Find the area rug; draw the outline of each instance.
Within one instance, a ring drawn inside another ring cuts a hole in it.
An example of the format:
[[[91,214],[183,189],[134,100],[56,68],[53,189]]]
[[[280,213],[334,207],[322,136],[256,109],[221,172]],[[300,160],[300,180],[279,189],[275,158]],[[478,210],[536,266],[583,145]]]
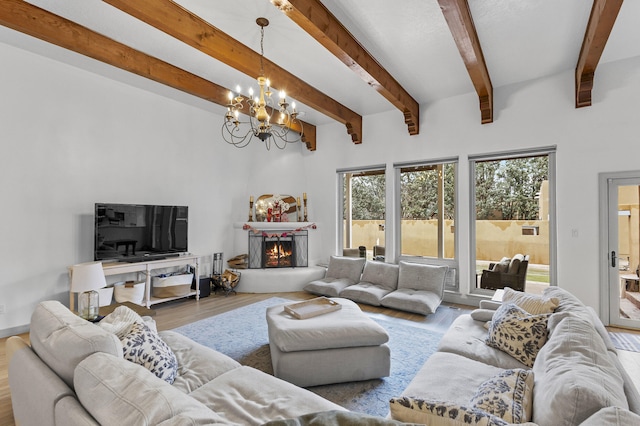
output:
[[[383,319],[371,317],[386,329],[390,337],[388,344],[391,350],[391,376],[386,378],[338,384],[309,387],[309,390],[352,411],[381,416],[386,416],[389,409],[389,398],[400,395],[430,355],[434,353],[442,335],[423,328],[415,327],[400,319]],[[267,326],[265,316],[267,307],[292,301],[281,298],[271,298],[266,300],[180,327],[174,330],[199,343],[226,354],[242,364],[256,368],[269,374],[273,374],[268,343]]]
[[[614,345],[617,349],[622,350],[634,352],[640,352],[640,335],[631,333],[617,332],[609,332],[610,337]]]

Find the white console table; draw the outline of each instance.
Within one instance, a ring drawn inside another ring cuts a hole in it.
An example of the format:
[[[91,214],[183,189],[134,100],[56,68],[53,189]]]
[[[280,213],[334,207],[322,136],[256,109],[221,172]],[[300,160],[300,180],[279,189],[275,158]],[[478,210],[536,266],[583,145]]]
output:
[[[199,298],[199,255],[182,255],[165,259],[145,262],[125,263],[127,262],[104,263],[103,268],[105,276],[118,275],[132,273],[143,273],[145,276],[145,292],[144,303],[147,308],[154,304],[191,296],[195,296],[197,301]],[[152,270],[159,269],[182,266],[186,266],[189,265],[194,268],[195,286],[196,288],[183,296],[164,298],[156,298],[151,296],[151,284]],[[70,293],[70,310],[74,311],[74,293]],[[69,268],[69,276],[71,280],[72,268]]]

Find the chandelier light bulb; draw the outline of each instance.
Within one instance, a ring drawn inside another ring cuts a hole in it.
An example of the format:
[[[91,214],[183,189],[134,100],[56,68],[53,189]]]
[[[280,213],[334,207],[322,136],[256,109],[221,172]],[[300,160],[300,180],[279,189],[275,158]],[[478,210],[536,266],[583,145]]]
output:
[[[296,106],[295,102],[292,102],[291,105],[293,112],[295,112]]]
[[[253,97],[254,92],[252,87],[249,87],[248,92],[250,97]]]
[[[266,79],[266,85],[268,89],[271,85],[270,84],[270,80],[268,79]]]
[[[240,85],[237,85],[236,88],[237,93],[239,94],[241,93],[241,89]]]
[[[279,93],[279,95],[280,99],[284,99],[286,96],[286,95],[285,91],[281,90]]]
[[[228,97],[230,101],[232,101],[234,97],[234,93],[231,91],[228,92]]]

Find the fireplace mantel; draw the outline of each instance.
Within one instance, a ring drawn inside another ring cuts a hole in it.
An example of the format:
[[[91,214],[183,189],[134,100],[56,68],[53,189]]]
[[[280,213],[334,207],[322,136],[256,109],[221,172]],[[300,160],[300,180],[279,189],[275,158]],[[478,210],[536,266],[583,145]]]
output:
[[[234,222],[234,229],[243,229],[245,225],[249,225],[253,228],[260,230],[293,230],[297,229],[311,226],[315,222]]]

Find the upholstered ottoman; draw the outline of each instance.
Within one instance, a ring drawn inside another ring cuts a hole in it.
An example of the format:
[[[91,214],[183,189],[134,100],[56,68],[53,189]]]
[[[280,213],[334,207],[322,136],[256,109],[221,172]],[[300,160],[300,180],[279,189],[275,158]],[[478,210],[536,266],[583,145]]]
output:
[[[386,343],[389,337],[386,330],[361,311],[357,304],[347,299],[339,298],[330,298],[342,305],[340,310],[305,319],[297,319],[286,312],[283,304],[267,308],[266,315],[274,376],[303,387],[335,383],[365,380],[389,376],[390,370],[390,350]]]

